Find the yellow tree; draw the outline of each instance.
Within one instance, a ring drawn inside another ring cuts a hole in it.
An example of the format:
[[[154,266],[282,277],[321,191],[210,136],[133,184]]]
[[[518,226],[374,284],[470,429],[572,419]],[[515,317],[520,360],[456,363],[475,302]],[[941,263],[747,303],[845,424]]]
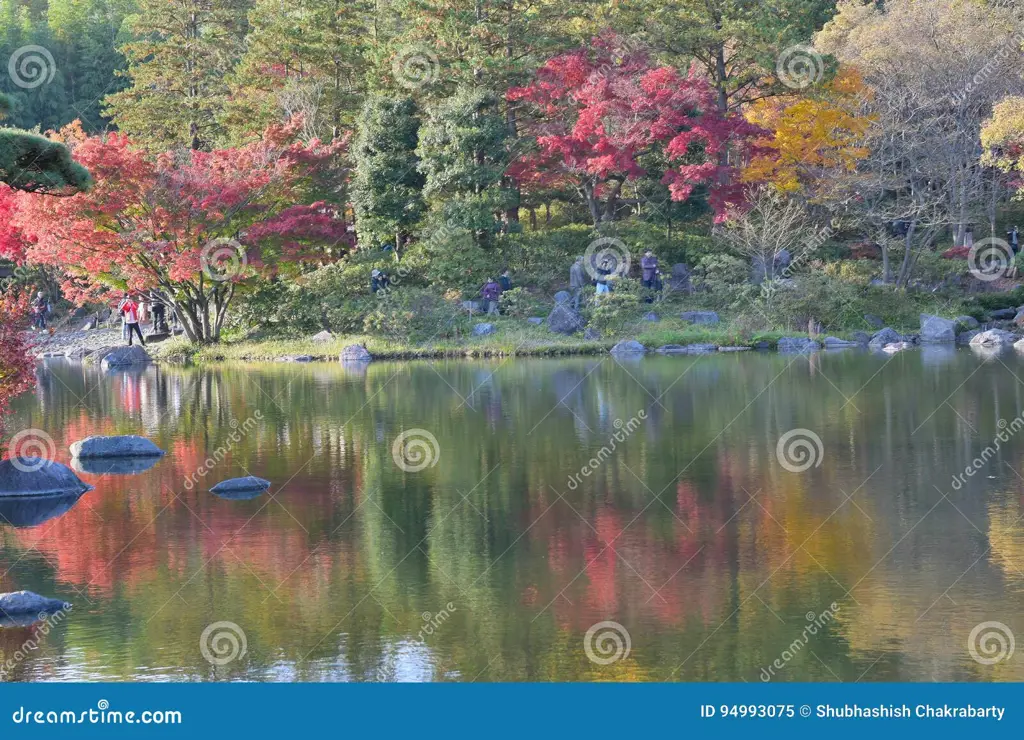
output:
[[[871,121],[869,117],[860,114],[859,108],[866,91],[859,77],[852,69],[843,69],[814,96],[786,97],[763,99],[751,105],[746,114],[749,121],[767,130],[768,134],[757,142],[761,152],[752,158],[743,173],[743,179],[751,183],[768,182],[781,192],[821,200],[831,176],[838,172],[852,172],[869,151],[864,145],[864,136]]]

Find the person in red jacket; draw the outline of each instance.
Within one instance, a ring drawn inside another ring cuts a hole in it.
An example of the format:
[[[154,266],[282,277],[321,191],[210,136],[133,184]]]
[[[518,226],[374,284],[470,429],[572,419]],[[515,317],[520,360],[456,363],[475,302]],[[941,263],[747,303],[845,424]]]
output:
[[[139,306],[129,293],[125,293],[123,298],[118,307],[118,311],[123,317],[126,329],[128,345],[131,346],[133,342],[133,332],[137,335],[143,347],[145,342],[139,326]]]

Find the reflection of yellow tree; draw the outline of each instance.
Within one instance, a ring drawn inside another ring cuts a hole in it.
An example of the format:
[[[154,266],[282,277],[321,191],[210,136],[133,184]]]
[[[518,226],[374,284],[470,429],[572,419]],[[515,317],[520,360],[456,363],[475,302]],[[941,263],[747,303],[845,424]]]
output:
[[[1024,587],[1024,513],[1019,501],[1007,502],[1000,504],[990,503],[988,509],[988,518],[989,522],[988,537],[991,548],[991,560],[1000,566],[1005,578],[1018,590]]]

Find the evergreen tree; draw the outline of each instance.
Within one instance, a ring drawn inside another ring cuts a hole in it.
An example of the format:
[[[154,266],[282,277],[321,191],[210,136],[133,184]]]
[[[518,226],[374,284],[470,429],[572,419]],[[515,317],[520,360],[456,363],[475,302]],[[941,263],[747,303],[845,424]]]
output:
[[[107,113],[112,116],[119,129],[138,143],[156,150],[183,146],[194,150],[209,149],[225,138],[224,117],[229,94],[228,77],[241,54],[246,28],[247,0],[138,0],[138,12],[126,19],[126,26],[135,39],[121,48],[128,62],[129,88],[107,98]]]
[[[416,150],[420,126],[415,103],[411,98],[377,94],[368,98],[361,115],[353,153],[356,172],[353,185],[353,197],[360,240],[372,243],[393,241],[399,254],[405,238],[422,217],[424,206],[422,195],[425,179],[418,168],[420,163]]]
[[[229,125],[236,139],[278,121],[285,115],[303,114],[308,135],[328,139],[338,136],[343,128],[351,125],[358,111],[365,78],[365,55],[372,41],[373,3],[366,0],[257,0],[249,15],[249,32],[245,42],[245,52],[231,80],[232,96]]]
[[[513,190],[503,186],[509,155],[506,143],[509,133],[497,96],[487,90],[461,86],[451,97],[437,103],[431,108],[429,118],[421,130],[417,153],[421,159],[420,170],[425,176],[424,195],[440,203],[435,210],[449,227],[470,230],[478,246],[488,246],[491,235],[500,229],[500,213],[509,207],[515,197]]]

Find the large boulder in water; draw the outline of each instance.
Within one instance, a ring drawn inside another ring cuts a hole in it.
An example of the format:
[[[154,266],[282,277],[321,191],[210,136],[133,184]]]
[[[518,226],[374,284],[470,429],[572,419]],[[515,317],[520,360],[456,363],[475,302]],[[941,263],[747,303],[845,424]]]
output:
[[[74,507],[83,494],[79,493],[56,495],[6,496],[0,495],[0,525],[8,525],[18,528],[26,528],[38,526],[62,515]]]
[[[153,360],[144,348],[138,345],[117,348],[106,353],[103,357],[101,363],[101,368],[105,370],[148,364]]]
[[[27,618],[41,618],[46,615],[70,609],[72,605],[59,599],[48,598],[28,591],[18,591],[0,594],[0,618],[18,621]]]
[[[902,336],[892,328],[886,327],[873,334],[868,344],[869,348],[876,351],[881,350],[888,344],[899,342],[903,340]]]
[[[79,494],[92,490],[92,486],[81,481],[71,469],[61,463],[37,457],[18,457],[0,461],[0,497],[11,496],[48,496],[74,494]]]
[[[344,363],[355,362],[368,362],[372,361],[373,357],[363,345],[353,344],[343,348],[339,356],[339,360]]]
[[[974,336],[970,341],[970,345],[974,347],[998,347],[1012,345],[1018,338],[1010,332],[998,329],[990,329]]]
[[[956,336],[956,321],[951,319],[946,319],[936,316],[922,313],[920,316],[920,341],[923,343],[934,343],[955,342]]]
[[[270,488],[271,482],[267,480],[253,476],[247,476],[225,480],[210,488],[211,492],[224,498],[235,499],[251,498],[264,492]]]
[[[645,346],[636,340],[622,340],[614,345],[610,351],[613,355],[636,354],[643,354],[647,351]]]
[[[582,316],[577,312],[567,303],[563,302],[556,305],[547,318],[548,329],[552,332],[566,335],[570,335],[580,331],[584,328],[585,322]]]
[[[69,449],[73,458],[107,458],[130,457],[159,457],[166,453],[147,438],[135,435],[125,435],[121,436],[91,436],[72,444]]]

